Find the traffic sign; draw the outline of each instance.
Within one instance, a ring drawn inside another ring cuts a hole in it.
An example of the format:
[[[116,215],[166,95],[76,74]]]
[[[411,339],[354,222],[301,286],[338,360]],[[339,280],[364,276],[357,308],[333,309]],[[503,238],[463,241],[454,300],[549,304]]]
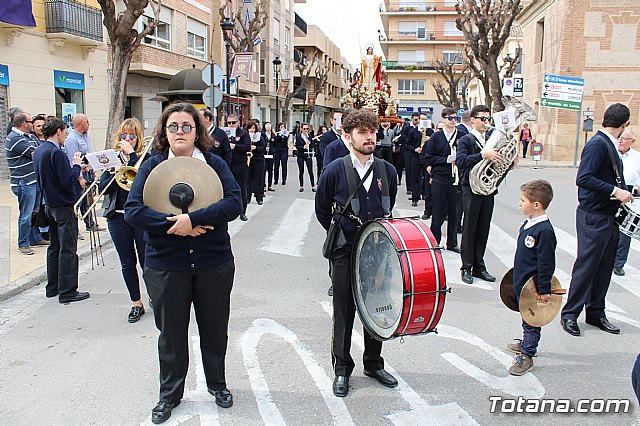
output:
[[[236,82],[236,78],[231,78],[231,83],[230,87],[231,91],[230,95],[236,95],[236,89],[237,87]],[[226,94],[227,93],[226,84],[226,78],[223,77],[221,83],[221,88],[222,92]]]
[[[213,85],[220,85],[224,74],[222,68],[216,64],[213,64],[214,73],[214,77]],[[211,64],[207,64],[202,71],[202,75],[201,77],[203,81],[207,86],[211,86]]]
[[[530,150],[533,155],[540,155],[543,153],[544,149],[543,144],[539,142],[535,142],[531,144],[531,146]]]
[[[461,108],[461,110],[460,108],[457,112],[458,117],[460,117],[461,118],[463,114],[465,111],[465,110]]]
[[[221,104],[223,97],[222,91],[216,85],[211,88],[207,88],[203,93],[202,97],[204,104],[210,108],[214,108]],[[213,89],[213,97],[211,94],[211,89]]]
[[[584,91],[584,79],[557,75],[545,74],[541,92],[541,106],[553,108],[573,110],[579,111],[581,107],[582,96]]]
[[[514,96],[514,84],[513,78],[508,77],[510,78],[504,78],[502,93],[503,96]]]
[[[522,97],[523,95],[523,78],[514,78],[513,95],[515,97]]]

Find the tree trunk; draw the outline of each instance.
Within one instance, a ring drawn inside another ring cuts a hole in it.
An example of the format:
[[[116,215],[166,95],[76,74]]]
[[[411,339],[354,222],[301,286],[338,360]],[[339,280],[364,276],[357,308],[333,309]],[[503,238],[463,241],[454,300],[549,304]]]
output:
[[[504,110],[504,105],[502,101],[502,95],[501,80],[497,64],[497,59],[492,56],[489,56],[489,61],[485,67],[485,72],[488,78],[489,82],[489,91],[492,101],[493,106],[492,111],[500,111]]]
[[[132,51],[130,46],[117,43],[112,47],[112,87],[106,136],[105,149],[110,147],[112,139],[124,117],[124,111],[126,103],[127,91],[126,86],[127,76],[132,56]]]

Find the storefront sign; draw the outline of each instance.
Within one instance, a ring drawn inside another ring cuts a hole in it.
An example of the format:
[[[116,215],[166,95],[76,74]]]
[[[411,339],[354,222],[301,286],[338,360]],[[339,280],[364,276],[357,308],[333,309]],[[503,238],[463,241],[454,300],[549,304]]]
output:
[[[85,89],[84,75],[77,73],[64,71],[54,70],[54,87],[61,88],[81,90]]]
[[[0,85],[7,86],[9,86],[9,76],[8,67],[9,66],[0,64]]]
[[[418,110],[418,112],[422,114],[426,114],[430,115],[433,114],[433,107],[419,107]]]
[[[414,109],[414,107],[403,107],[401,106],[397,108],[397,113],[400,114],[409,114],[413,113]]]
[[[252,66],[252,62],[253,54],[236,54],[233,66],[231,75],[234,77],[241,76],[245,78],[245,79],[249,79],[251,71]]]

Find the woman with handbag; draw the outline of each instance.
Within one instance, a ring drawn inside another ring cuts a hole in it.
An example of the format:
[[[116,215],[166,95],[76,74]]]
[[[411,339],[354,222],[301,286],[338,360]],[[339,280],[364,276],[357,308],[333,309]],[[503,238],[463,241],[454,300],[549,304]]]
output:
[[[107,221],[109,231],[121,263],[122,274],[133,305],[128,315],[128,323],[136,323],[145,312],[141,297],[137,263],[144,269],[145,247],[144,232],[127,224],[124,219],[124,205],[127,199],[129,192],[119,187],[113,180],[115,171],[105,170],[100,177],[99,188],[100,193],[108,186],[103,202],[103,215]],[[145,149],[142,140],[141,122],[134,118],[125,119],[120,125],[118,132],[114,135],[112,147],[119,152],[127,167],[135,165],[140,155],[144,155]]]

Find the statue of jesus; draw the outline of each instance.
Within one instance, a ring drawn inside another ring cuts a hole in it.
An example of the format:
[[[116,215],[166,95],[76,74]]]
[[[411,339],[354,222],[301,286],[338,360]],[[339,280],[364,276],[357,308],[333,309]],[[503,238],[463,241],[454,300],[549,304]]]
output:
[[[362,59],[361,69],[362,69],[360,82],[368,91],[381,90],[382,88],[382,76],[383,68],[380,57],[373,54],[373,45],[369,44],[366,48],[366,53]]]

